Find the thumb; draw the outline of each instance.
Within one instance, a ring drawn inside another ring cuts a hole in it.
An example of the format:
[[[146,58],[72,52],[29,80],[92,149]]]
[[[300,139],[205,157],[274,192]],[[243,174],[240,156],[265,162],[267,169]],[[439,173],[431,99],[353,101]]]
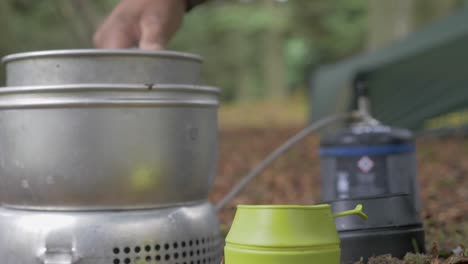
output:
[[[163,29],[163,25],[157,15],[147,15],[142,17],[140,24],[141,35],[139,43],[139,48],[146,50],[163,50],[168,42],[167,38]]]

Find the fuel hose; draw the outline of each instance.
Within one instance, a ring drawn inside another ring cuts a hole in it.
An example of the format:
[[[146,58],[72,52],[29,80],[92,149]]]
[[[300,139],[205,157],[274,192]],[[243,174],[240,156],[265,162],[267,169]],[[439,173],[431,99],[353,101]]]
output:
[[[274,161],[279,157],[306,137],[312,133],[317,131],[335,122],[354,118],[357,119],[361,119],[362,118],[359,113],[349,113],[345,114],[340,114],[327,117],[321,119],[313,123],[306,127],[290,138],[271,153],[255,167],[241,179],[239,183],[233,187],[229,193],[220,201],[215,205],[215,210],[218,211],[225,207],[230,201],[243,191],[246,186],[254,179],[258,176]]]

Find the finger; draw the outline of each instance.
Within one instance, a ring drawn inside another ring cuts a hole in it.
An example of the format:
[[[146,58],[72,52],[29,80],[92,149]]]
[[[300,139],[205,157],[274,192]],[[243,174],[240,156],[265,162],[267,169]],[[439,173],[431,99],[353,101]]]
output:
[[[140,35],[139,47],[140,49],[151,50],[161,50],[165,48],[167,42],[167,38],[163,30],[163,26],[160,20],[157,15],[146,15],[141,18],[140,25],[141,37]]]
[[[101,29],[95,34],[94,39],[94,44],[96,48],[119,49],[124,48],[128,48],[133,47],[136,43],[136,39],[132,36],[133,34],[127,29],[120,26],[115,26],[105,27]]]
[[[96,48],[127,48],[135,46],[137,44],[138,26],[139,15],[138,11],[130,0],[122,0],[119,4],[101,26],[93,37],[93,41]]]

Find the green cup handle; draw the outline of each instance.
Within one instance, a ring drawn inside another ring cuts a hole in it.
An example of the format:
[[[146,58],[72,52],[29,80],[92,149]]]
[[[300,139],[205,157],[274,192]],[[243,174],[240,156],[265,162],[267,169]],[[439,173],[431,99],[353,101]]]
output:
[[[355,214],[361,217],[363,220],[367,220],[368,218],[368,216],[362,211],[363,207],[362,204],[358,204],[353,210],[350,210],[338,213],[333,215],[334,218],[351,215]]]

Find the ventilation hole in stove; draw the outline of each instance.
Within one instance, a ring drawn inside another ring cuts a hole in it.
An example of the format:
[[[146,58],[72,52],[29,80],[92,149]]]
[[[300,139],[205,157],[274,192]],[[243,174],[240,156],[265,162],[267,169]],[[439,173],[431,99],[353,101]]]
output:
[[[217,237],[202,237],[179,241],[157,241],[160,243],[136,245],[123,245],[119,247],[114,247],[110,249],[114,256],[112,264],[139,264],[143,263],[152,264],[219,264],[220,254],[222,247],[222,240]],[[119,258],[120,254],[126,254]]]

